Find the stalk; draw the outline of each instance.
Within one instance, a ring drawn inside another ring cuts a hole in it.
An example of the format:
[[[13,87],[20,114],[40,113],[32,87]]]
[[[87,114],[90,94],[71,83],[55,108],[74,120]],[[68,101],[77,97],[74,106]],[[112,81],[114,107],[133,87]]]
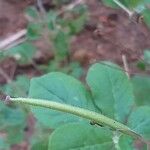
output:
[[[82,108],[69,105],[56,102],[52,101],[39,99],[25,98],[13,98],[7,97],[6,100],[11,102],[12,103],[28,104],[29,105],[42,107],[51,109],[72,114],[95,122],[98,124],[100,124],[108,126],[112,129],[116,130],[128,135],[133,136],[131,137],[141,139],[143,138],[128,127],[125,125],[107,117],[101,114],[85,109]]]

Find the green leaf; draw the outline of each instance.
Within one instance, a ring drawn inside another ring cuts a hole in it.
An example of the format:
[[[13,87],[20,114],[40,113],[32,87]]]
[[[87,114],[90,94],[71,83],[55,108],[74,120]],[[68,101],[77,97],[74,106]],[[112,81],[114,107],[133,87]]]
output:
[[[150,18],[149,13],[150,15],[150,9],[145,9],[142,13],[144,20],[148,27],[150,27]]]
[[[27,114],[23,111],[24,110],[18,107],[19,108],[12,108],[7,106],[2,102],[0,102],[0,131],[5,132],[6,132],[7,136],[5,140],[7,143],[11,145],[11,144],[15,144],[21,142],[24,138],[24,129],[26,125]]]
[[[77,62],[73,62],[69,64],[70,66],[69,67],[70,71],[69,69],[70,73],[69,71],[68,73],[75,77],[79,79],[82,75],[83,75],[84,71],[80,64]]]
[[[10,83],[6,84],[2,87],[2,92],[6,94],[7,95],[15,97],[19,97],[23,96],[21,97],[26,97],[29,89],[29,85],[30,81],[28,77],[23,75],[19,75],[21,76],[17,76],[16,80],[14,80]]]
[[[81,15],[85,13],[87,13],[88,8],[86,4],[80,4],[78,5],[69,11],[72,11],[70,12],[76,15]]]
[[[16,126],[24,126],[26,121],[26,115],[24,111],[20,108],[11,108],[7,106],[2,102],[0,102],[0,125],[1,123],[0,130],[1,130]]]
[[[35,131],[32,135],[32,139],[30,141],[30,146],[31,148],[29,149],[34,150],[48,150],[49,137],[49,133],[50,135],[52,131],[51,129],[43,128],[43,126],[37,122],[35,125],[34,129]]]
[[[22,44],[21,44],[18,46],[12,48],[8,50],[5,54],[5,56],[13,57],[17,59],[15,60],[18,60],[18,63],[21,64],[26,64],[31,63],[33,57],[36,51],[36,48],[31,44],[27,42],[26,42]]]
[[[129,8],[134,8],[141,4],[143,0],[120,0],[122,3],[123,4]]]
[[[2,137],[0,137],[0,149],[3,150],[9,150],[9,146],[8,143],[6,143],[5,139]]]
[[[109,62],[102,62],[102,64],[100,63],[95,64],[89,69],[86,80],[91,89],[93,95],[94,101],[98,108],[101,109],[103,114],[107,116],[117,120],[123,123],[125,123],[126,120],[133,106],[134,102],[134,98],[132,90],[132,87],[128,78],[121,68],[116,65]]]
[[[38,23],[29,23],[27,29],[27,36],[29,40],[36,40],[40,38],[42,34],[42,28],[43,30],[42,24]]]
[[[59,31],[54,39],[54,45],[56,52],[56,57],[63,58],[67,56],[69,52],[69,37],[65,32],[61,31]]]
[[[46,18],[47,20],[46,21],[48,25],[48,28],[51,30],[56,30],[57,29],[56,25],[57,27],[56,23],[58,15],[57,14],[55,11],[51,11],[46,14]]]
[[[24,140],[24,127],[26,126],[17,126],[15,127],[7,128],[6,132],[7,130],[7,140],[6,138],[7,143],[9,143],[11,145],[15,144],[19,144],[20,142]]]
[[[29,95],[29,97],[43,99],[45,99],[67,104],[80,107],[87,108],[89,98],[89,94],[86,90],[85,88],[79,81],[72,77],[58,72],[54,72],[45,75],[41,77],[35,78],[31,80]],[[55,128],[65,123],[70,122],[82,121],[82,119],[72,115],[51,110],[42,108],[32,108],[32,110],[36,118],[47,127]]]
[[[149,95],[150,87],[150,78],[145,76],[140,75],[142,76],[135,75],[137,76],[132,77],[132,81],[131,79],[133,86],[134,92],[136,104],[140,106],[141,105],[149,105],[150,107],[150,93]]]
[[[150,140],[150,107],[146,106],[143,106],[139,107],[135,110],[133,111],[129,117],[128,122],[128,126],[132,129],[137,133],[143,136],[146,140]]]
[[[144,61],[149,64],[150,64],[150,50],[145,50],[144,53]]]
[[[27,7],[25,11],[26,14],[34,19],[38,19],[39,15],[39,14],[36,8],[32,6],[33,7]]]
[[[43,137],[45,138],[43,138],[42,136],[42,138],[38,140],[32,145],[31,150],[48,150],[48,138]]]
[[[78,33],[83,29],[87,19],[87,15],[85,14],[80,15],[77,19],[71,20],[68,24],[68,25],[70,29],[71,34],[77,34]]]
[[[135,150],[134,145],[134,141],[132,137],[126,135],[122,135],[119,139],[119,146],[121,150]]]
[[[140,70],[145,71],[146,69],[146,65],[144,61],[138,61],[137,64],[137,66]]]
[[[108,150],[113,149],[112,136],[111,130],[103,128],[99,128],[86,124],[77,123],[73,123],[71,124],[67,124],[55,130],[51,135],[49,141],[49,150],[105,150],[103,149]]]

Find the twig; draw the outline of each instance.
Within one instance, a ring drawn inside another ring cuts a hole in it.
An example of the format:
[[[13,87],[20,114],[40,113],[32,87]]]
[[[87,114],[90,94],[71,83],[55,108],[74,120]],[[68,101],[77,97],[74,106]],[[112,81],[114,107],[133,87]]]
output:
[[[9,49],[18,45],[26,41],[28,39],[25,37],[20,39],[19,39],[12,43],[6,47],[5,46],[5,50]]]
[[[83,4],[85,0],[77,0],[67,6],[63,8],[65,9],[61,10],[63,11],[59,13],[61,13],[65,11],[71,10],[76,6],[80,4]]]
[[[13,43],[22,37],[24,37],[26,35],[27,31],[28,30],[24,29],[11,36],[7,38],[0,42],[0,49],[4,49],[9,45]]]
[[[126,12],[128,13],[129,17],[133,17],[131,16],[135,13],[131,11],[126,7],[118,0],[113,0],[114,4],[115,3],[120,7]]]
[[[122,57],[122,59],[124,67],[125,72],[128,77],[129,78],[130,78],[129,73],[129,69],[126,57],[127,56],[123,54]]]
[[[69,105],[56,102],[48,100],[37,99],[27,98],[13,98],[7,97],[7,100],[11,101],[13,103],[27,104],[29,105],[41,107],[47,108],[55,110],[62,112],[64,112],[72,114],[83,118],[97,122],[99,124],[105,125],[110,127],[110,128],[126,134],[131,136],[136,139],[138,138],[146,143],[147,141],[144,140],[140,135],[136,133],[128,127],[125,125],[116,121],[101,114],[82,108]]]
[[[37,5],[39,9],[43,16],[45,16],[46,12],[43,6],[42,0],[37,0]]]

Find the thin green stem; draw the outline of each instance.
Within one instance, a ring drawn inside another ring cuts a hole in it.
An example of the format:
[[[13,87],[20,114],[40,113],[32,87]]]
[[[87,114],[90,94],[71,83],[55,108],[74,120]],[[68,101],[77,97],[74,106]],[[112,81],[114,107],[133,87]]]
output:
[[[76,115],[77,116],[87,119],[91,120],[99,124],[105,125],[108,126],[113,129],[117,131],[119,131],[126,134],[131,136],[135,138],[140,138],[141,140],[141,136],[136,133],[133,131],[128,127],[116,121],[98,113],[85,109],[77,107],[72,106],[70,105],[62,104],[57,102],[46,100],[39,99],[25,98],[7,98],[7,102],[9,100],[13,103],[19,103],[28,104],[30,105],[42,107],[51,109]]]
[[[133,15],[133,12],[131,11],[126,7],[118,0],[113,0],[114,4],[115,3],[120,7],[126,12],[127,12],[130,17]]]

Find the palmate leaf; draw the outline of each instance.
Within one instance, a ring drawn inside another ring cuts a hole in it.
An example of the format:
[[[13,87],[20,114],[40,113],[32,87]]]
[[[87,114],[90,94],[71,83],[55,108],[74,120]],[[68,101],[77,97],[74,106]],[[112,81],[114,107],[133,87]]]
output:
[[[95,103],[102,111],[103,114],[107,116],[117,120],[123,123],[125,123],[126,120],[134,104],[134,98],[131,84],[128,78],[124,72],[118,66],[108,62],[102,62],[105,64],[101,64],[99,63],[95,64],[89,69],[86,80],[88,84],[91,89]]]
[[[55,130],[50,137],[49,142],[49,149],[47,150],[111,150],[115,149],[113,148],[112,137],[112,133],[109,129],[93,127],[93,126],[86,124],[77,123],[73,123],[71,124],[67,124]]]
[[[54,101],[84,108],[87,108],[89,101],[89,95],[85,88],[79,81],[74,78],[64,74],[62,73],[55,72],[47,74],[41,77],[32,79],[31,82],[29,94],[29,97],[43,99],[51,100]],[[69,114],[58,112],[43,108],[32,108],[32,111],[37,119],[47,127],[54,128],[55,128],[65,123],[72,122],[82,121],[82,119]]]

